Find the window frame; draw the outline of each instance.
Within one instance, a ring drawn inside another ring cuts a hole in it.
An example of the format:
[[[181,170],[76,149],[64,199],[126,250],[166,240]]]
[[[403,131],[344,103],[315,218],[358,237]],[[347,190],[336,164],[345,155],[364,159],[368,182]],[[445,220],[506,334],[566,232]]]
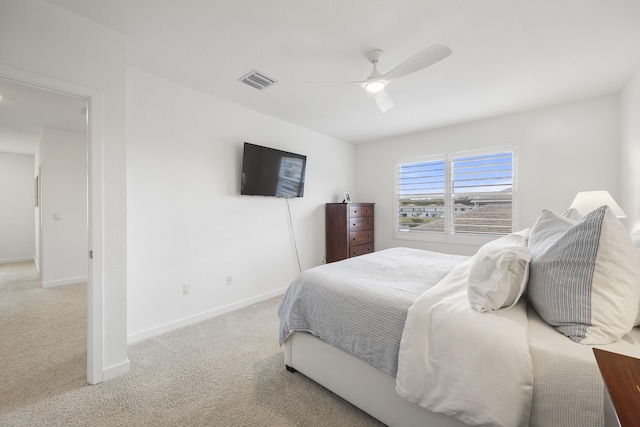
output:
[[[453,186],[452,165],[453,159],[460,158],[496,154],[507,152],[512,152],[512,189],[511,193],[512,213],[512,232],[519,230],[517,178],[518,150],[516,145],[509,145],[462,151],[454,151],[438,154],[402,158],[395,161],[394,166],[393,217],[392,225],[393,229],[392,235],[394,240],[433,242],[472,245],[480,245],[504,235],[497,233],[458,233],[452,232],[453,192]],[[399,174],[400,166],[405,164],[436,161],[444,159],[445,167],[445,179],[444,206],[446,211],[444,232],[422,232],[400,231],[398,226],[400,219],[398,204],[400,179]]]

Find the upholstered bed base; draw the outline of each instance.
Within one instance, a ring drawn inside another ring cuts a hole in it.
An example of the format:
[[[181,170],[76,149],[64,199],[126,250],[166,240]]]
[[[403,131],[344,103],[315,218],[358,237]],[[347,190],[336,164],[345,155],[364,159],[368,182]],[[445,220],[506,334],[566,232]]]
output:
[[[431,412],[399,397],[395,391],[395,379],[355,357],[330,345],[308,333],[296,332],[288,338],[284,345],[284,358],[287,369],[297,371],[308,377],[377,419],[391,427],[410,427],[414,426],[429,427],[459,427],[465,425],[454,418]]]

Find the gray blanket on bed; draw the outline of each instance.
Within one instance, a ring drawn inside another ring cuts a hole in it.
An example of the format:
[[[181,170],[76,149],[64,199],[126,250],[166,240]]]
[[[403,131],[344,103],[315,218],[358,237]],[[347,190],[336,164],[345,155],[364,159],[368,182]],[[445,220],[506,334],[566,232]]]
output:
[[[395,377],[397,369],[397,356],[408,309],[422,293],[436,284],[452,269],[469,257],[406,248],[393,248],[313,268],[302,273],[289,287],[278,309],[280,318],[279,341],[281,345],[295,331],[309,332],[331,344],[355,356],[386,373]]]

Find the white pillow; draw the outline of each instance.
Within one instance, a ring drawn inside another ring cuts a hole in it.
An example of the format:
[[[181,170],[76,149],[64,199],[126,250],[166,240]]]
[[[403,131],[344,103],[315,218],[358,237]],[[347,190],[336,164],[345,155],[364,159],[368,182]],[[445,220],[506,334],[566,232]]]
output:
[[[532,255],[528,288],[529,301],[544,320],[574,341],[584,344],[606,344],[617,340],[630,331],[637,319],[640,302],[640,266],[628,232],[607,206],[603,206],[586,215],[573,224],[549,211],[543,210],[531,231],[529,246]]]
[[[489,312],[509,308],[516,304],[524,292],[527,283],[529,268],[529,262],[531,258],[527,245],[527,241],[530,229],[508,235],[487,243],[479,249],[473,259],[468,276],[468,297],[471,307],[475,310],[481,312]]]

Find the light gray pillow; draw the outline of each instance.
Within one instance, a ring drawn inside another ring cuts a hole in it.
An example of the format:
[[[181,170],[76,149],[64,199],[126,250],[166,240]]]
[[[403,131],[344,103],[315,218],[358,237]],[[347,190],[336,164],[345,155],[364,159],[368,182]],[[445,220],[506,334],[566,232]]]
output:
[[[570,222],[574,222],[574,223],[578,221],[582,218],[582,215],[574,208],[572,208],[566,211],[561,215],[563,218],[571,220]]]
[[[630,331],[637,319],[640,302],[640,266],[628,232],[607,206],[602,206],[573,223],[546,210],[541,213],[532,229],[529,241],[531,255],[530,274],[527,291],[530,302],[544,320],[574,341],[584,344],[606,344],[617,340]]]

